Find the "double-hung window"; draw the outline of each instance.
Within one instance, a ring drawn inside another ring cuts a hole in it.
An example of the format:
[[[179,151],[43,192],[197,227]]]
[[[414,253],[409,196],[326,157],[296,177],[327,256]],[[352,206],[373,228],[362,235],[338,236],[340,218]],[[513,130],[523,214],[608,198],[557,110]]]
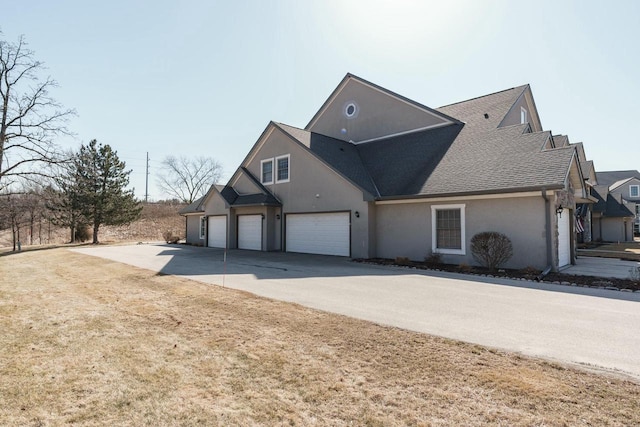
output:
[[[289,154],[281,156],[275,158],[276,166],[276,183],[281,183],[289,181],[289,177],[290,171],[289,172],[290,155]]]
[[[466,253],[465,246],[465,205],[435,205],[431,207],[432,217],[432,251],[445,254],[454,254],[463,255]]]
[[[639,198],[640,196],[640,186],[638,185],[630,185],[630,197],[633,198]]]
[[[260,180],[262,184],[266,184],[281,183],[289,182],[290,178],[290,153],[272,158],[261,160]]]
[[[267,159],[261,161],[261,184],[273,184],[273,159]]]

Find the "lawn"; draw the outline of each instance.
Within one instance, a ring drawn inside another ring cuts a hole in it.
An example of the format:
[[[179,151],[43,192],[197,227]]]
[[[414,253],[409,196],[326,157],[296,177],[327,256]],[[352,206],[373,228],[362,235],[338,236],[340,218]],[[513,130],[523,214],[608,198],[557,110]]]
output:
[[[0,426],[59,425],[373,425],[640,425],[640,384],[627,379],[596,374],[550,362],[317,311],[292,304],[264,299],[242,292],[155,273],[59,248],[0,255]]]

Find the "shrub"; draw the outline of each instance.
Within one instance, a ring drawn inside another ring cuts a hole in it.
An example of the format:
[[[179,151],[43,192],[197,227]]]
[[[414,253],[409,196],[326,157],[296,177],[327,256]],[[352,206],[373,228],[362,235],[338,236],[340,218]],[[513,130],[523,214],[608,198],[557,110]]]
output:
[[[75,235],[76,241],[85,242],[92,238],[92,231],[90,227],[86,226],[78,226],[76,230],[75,231]]]
[[[637,283],[640,282],[640,266],[636,266],[636,267],[630,269],[629,272],[629,279]]]
[[[442,265],[443,263],[441,254],[437,252],[430,252],[425,258],[425,263],[427,267],[432,268],[436,268]]]
[[[503,234],[496,232],[482,232],[473,236],[471,240],[471,250],[473,258],[488,269],[494,271],[501,265],[508,261],[513,255],[513,249],[512,244],[509,238]]]
[[[176,243],[180,240],[180,236],[178,236],[174,235],[172,231],[168,230],[162,233],[163,238],[167,244],[168,243],[174,244]]]

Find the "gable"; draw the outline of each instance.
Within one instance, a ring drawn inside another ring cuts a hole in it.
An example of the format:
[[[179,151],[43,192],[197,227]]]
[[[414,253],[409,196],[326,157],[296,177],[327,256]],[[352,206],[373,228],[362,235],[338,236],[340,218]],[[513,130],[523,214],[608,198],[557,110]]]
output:
[[[613,194],[620,195],[623,199],[628,200],[633,200],[635,201],[640,200],[640,179],[633,177],[625,180],[619,181],[613,184],[609,187],[609,191]],[[632,192],[632,187],[634,187]]]
[[[452,124],[456,122],[448,116],[414,102],[354,76],[348,75],[341,83],[310,122],[305,129],[309,131],[345,141],[357,143],[365,142],[385,137]]]
[[[253,194],[262,192],[262,189],[251,179],[244,173],[240,171],[232,185],[235,191],[240,195]]]
[[[532,132],[542,132],[542,127],[530,87],[527,85],[525,89],[508,111],[499,125],[501,127],[522,124],[523,111],[526,117],[525,122],[530,124]]]

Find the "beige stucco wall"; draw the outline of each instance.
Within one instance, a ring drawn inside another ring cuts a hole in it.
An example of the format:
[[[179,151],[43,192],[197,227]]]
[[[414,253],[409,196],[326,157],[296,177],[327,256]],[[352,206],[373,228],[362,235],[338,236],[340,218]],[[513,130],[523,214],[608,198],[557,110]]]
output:
[[[233,186],[238,194],[254,194],[262,192],[255,183],[250,179],[243,174],[240,174],[235,182]],[[260,175],[259,174],[254,176],[259,179]]]
[[[609,218],[605,217],[595,218],[594,216],[593,220],[594,240],[601,240],[607,242],[614,242],[633,241],[633,222],[630,218],[625,221],[623,218]]]
[[[432,249],[431,205],[465,204],[465,255],[443,255],[443,262],[454,264],[466,263],[472,265],[476,264],[472,257],[469,247],[471,238],[477,233],[484,231],[497,231],[506,235],[511,239],[514,249],[514,257],[504,266],[508,268],[522,268],[530,265],[542,270],[547,265],[544,201],[541,196],[529,197],[502,199],[493,199],[428,203],[417,203],[378,205],[376,214],[377,230],[376,236],[378,256],[386,258],[405,257],[415,260],[422,260]]]
[[[351,79],[312,126],[311,131],[347,141],[357,142],[438,124],[447,121],[404,101]],[[345,106],[353,101],[359,108],[356,117],[349,118],[344,114]]]
[[[264,185],[283,203],[282,212],[264,211],[267,221],[267,227],[272,224],[277,235],[265,234],[264,238],[269,238],[268,250],[278,250],[281,246],[284,213],[311,213],[345,211],[351,211],[351,257],[371,257],[370,250],[369,202],[364,201],[363,191],[335,172],[303,147],[278,130],[275,130],[245,166],[255,177],[260,177],[261,160],[289,154],[289,182]],[[281,214],[281,220],[274,219],[276,214]],[[354,214],[357,210],[360,216],[356,218]]]
[[[200,238],[200,219],[201,215],[189,215],[185,217],[186,219],[186,241],[188,244],[199,245],[204,245],[204,240]]]

